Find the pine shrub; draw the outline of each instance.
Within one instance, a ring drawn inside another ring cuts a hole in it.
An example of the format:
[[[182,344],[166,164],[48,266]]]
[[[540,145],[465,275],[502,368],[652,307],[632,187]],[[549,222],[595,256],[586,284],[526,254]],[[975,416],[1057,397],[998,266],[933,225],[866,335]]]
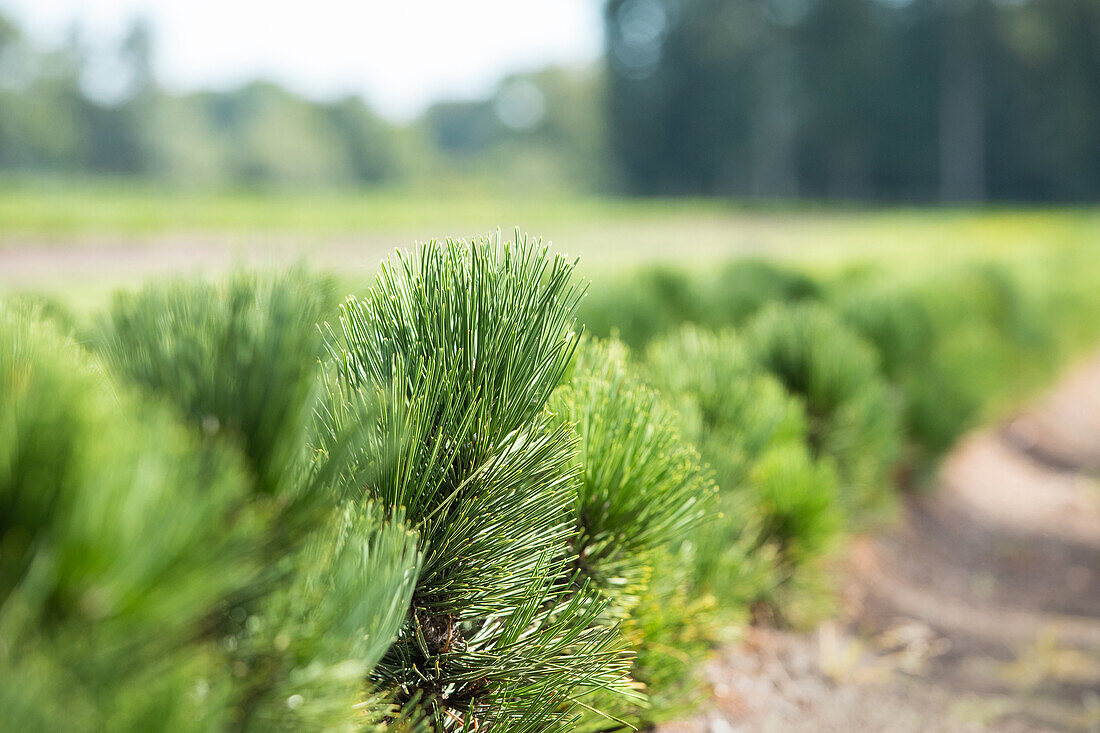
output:
[[[891,380],[901,381],[914,371],[922,370],[930,363],[936,342],[932,318],[923,304],[909,291],[900,287],[898,283],[893,283],[888,287],[862,288],[845,293],[840,299],[838,311],[845,324],[874,346],[878,353],[883,374]]]
[[[789,572],[814,562],[834,548],[843,530],[843,517],[838,503],[835,472],[830,461],[814,461],[803,444],[788,443],[772,447],[754,464],[750,480],[759,501],[763,536],[775,546],[783,572]]]
[[[742,486],[755,459],[772,444],[805,438],[806,426],[802,408],[775,378],[763,371],[752,359],[742,339],[729,329],[714,333],[689,325],[651,344],[646,353],[647,370],[653,383],[677,408],[685,425],[686,434],[699,448],[704,458],[715,470],[720,488],[732,491]]]
[[[705,459],[716,467],[721,491],[720,508],[721,520],[703,528],[694,539],[695,581],[699,587],[717,595],[725,608],[737,612],[763,602],[774,603],[777,593],[826,542],[802,539],[802,529],[813,535],[836,533],[840,527],[822,514],[821,506],[805,497],[836,502],[835,478],[829,468],[811,460],[806,452],[808,429],[801,403],[751,359],[744,343],[731,329],[715,334],[688,325],[675,334],[653,343],[648,351],[648,366],[655,383],[680,406],[685,419],[694,426],[694,436]],[[778,456],[792,461],[791,471],[785,474],[770,467]],[[820,493],[812,495],[811,483]]]
[[[662,722],[683,719],[705,702],[707,689],[703,677],[706,662],[712,655],[717,644],[729,638],[730,617],[719,609],[715,596],[702,590],[695,584],[693,572],[693,534],[671,550],[657,553],[653,559],[653,573],[623,628],[637,651],[633,676],[644,686],[646,700],[621,716],[640,730],[647,730]]]
[[[707,307],[695,280],[684,271],[667,265],[645,267],[618,277],[603,278],[599,287],[590,291],[577,312],[587,332],[601,338],[617,337],[632,348],[643,348],[648,342],[686,322],[697,322],[703,315]]]
[[[21,318],[4,309],[0,314],[0,579],[0,729],[29,731],[175,728],[214,729],[223,722],[218,697],[222,690],[208,684],[210,646],[188,644],[218,603],[257,570],[249,550],[254,535],[246,525],[227,521],[247,497],[240,463],[226,452],[199,453],[192,439],[161,410],[144,407],[127,392],[116,395],[89,358],[48,324]]]
[[[248,464],[231,445],[211,443],[176,420],[170,409],[141,398],[133,389],[109,382],[93,359],[46,324],[0,311],[0,542],[0,729],[27,731],[80,730],[368,729],[391,711],[381,700],[364,701],[363,681],[402,623],[418,567],[414,536],[367,504],[330,514],[298,544],[277,543],[293,551],[297,572],[272,577],[267,568],[285,559],[272,553],[272,526],[257,507]]]
[[[437,730],[568,730],[591,692],[626,686],[629,661],[617,630],[600,624],[606,605],[589,585],[561,582],[576,558],[571,552],[579,474],[575,431],[547,410],[546,403],[561,380],[575,348],[572,313],[582,290],[571,281],[572,263],[549,254],[545,244],[517,239],[424,244],[415,258],[403,254],[384,264],[377,280],[362,300],[349,299],[341,309],[340,326],[327,337],[332,365],[322,452],[340,444],[348,430],[358,431],[342,486],[349,497],[367,495],[388,508],[403,508],[425,556],[411,607],[398,639],[371,677],[379,687],[393,691],[399,704],[422,706]],[[363,406],[381,405],[374,415]]]
[[[711,504],[716,488],[695,449],[681,437],[677,415],[665,405],[659,395],[631,371],[626,348],[621,342],[586,341],[579,351],[571,381],[558,392],[552,406],[580,433],[580,449],[577,458],[581,473],[576,500],[577,531],[573,542],[580,572],[612,600],[615,609],[625,617],[636,601],[636,594],[647,583],[648,565],[655,551],[672,545],[696,530]]]
[[[419,566],[416,538],[404,529],[402,513],[372,504],[367,497],[344,497],[337,458],[321,463],[306,448],[316,406],[321,338],[315,321],[326,311],[326,283],[294,272],[276,276],[239,273],[218,284],[177,282],[165,287],[152,286],[135,296],[119,296],[100,325],[96,346],[114,373],[144,391],[148,398],[173,407],[208,451],[237,450],[247,469],[248,500],[240,517],[260,533],[253,553],[259,568],[224,599],[208,621],[208,635],[218,639],[224,665],[235,677],[224,698],[233,726],[240,729],[332,729],[362,727],[392,714],[389,703],[379,697],[364,700],[364,681],[393,640],[410,602]]]
[[[746,329],[746,343],[756,361],[803,401],[808,422],[808,444],[813,456],[828,456],[835,460],[840,481],[840,499],[850,518],[859,521],[887,506],[892,496],[893,467],[898,456],[900,411],[897,398],[879,371],[878,357],[873,348],[843,324],[836,315],[821,305],[771,306],[756,317]]]
[[[705,284],[708,291],[706,312],[703,317],[703,322],[718,328],[740,325],[764,307],[772,303],[791,303],[821,299],[822,292],[818,284],[810,277],[793,269],[762,259],[745,258],[733,260],[722,267],[712,281]]]
[[[293,490],[304,451],[305,436],[316,397],[318,361],[322,353],[319,324],[332,306],[331,282],[296,271],[280,275],[240,272],[218,283],[184,281],[153,284],[137,294],[118,294],[100,327],[96,347],[115,372],[173,404],[202,433],[237,442],[256,478],[255,489],[269,497]]]
[[[1094,282],[1064,263],[1035,272],[984,265],[952,268],[931,279],[850,278],[825,291],[806,275],[759,260],[736,261],[713,276],[654,266],[593,292],[581,314],[594,332],[648,348],[639,368],[620,341],[578,341],[574,316],[583,289],[573,281],[573,264],[519,235],[515,241],[433,242],[384,264],[372,288],[341,306],[338,326],[317,327],[334,309],[331,281],[304,273],[236,274],[215,283],[177,281],[118,296],[81,347],[72,341],[78,321],[48,299],[10,298],[0,306],[0,730],[185,730],[532,731],[601,730],[653,725],[693,697],[698,663],[727,627],[759,611],[796,623],[821,596],[822,571],[847,526],[859,526],[887,503],[903,436],[913,457],[934,458],[994,405],[1035,382],[1073,346],[1095,334],[1094,319],[1076,318],[1096,300]]]
[[[579,432],[581,441],[578,461],[582,472],[575,503],[576,530],[572,549],[576,558],[575,579],[586,579],[609,601],[608,614],[624,623],[624,631],[637,656],[633,678],[658,695],[655,705],[608,699],[606,705],[636,725],[648,725],[669,711],[671,693],[689,693],[696,670],[682,660],[687,652],[705,653],[708,640],[705,630],[714,603],[692,595],[689,575],[671,561],[699,530],[704,520],[713,521],[715,485],[694,448],[682,437],[677,416],[635,372],[623,343],[586,340],[579,350],[569,384],[559,389],[552,402],[554,409]]]
[[[914,434],[934,456],[946,451],[963,433],[985,417],[1017,399],[1017,395],[1036,386],[1059,359],[1056,334],[1066,327],[1057,324],[1060,319],[1049,312],[1042,298],[1024,286],[1020,278],[1006,268],[990,264],[977,264],[947,270],[917,285],[916,294],[932,320],[936,341],[928,370],[915,374],[906,386],[912,407]]]

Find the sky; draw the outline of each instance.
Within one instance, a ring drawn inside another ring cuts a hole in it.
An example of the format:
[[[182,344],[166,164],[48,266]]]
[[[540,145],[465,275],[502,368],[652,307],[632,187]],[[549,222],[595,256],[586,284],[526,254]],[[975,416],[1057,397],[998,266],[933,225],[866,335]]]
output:
[[[581,65],[598,59],[602,41],[601,0],[236,0],[0,0],[0,12],[13,18],[31,37],[53,44],[60,43],[75,21],[80,23],[92,47],[108,47],[119,40],[135,15],[150,21],[157,41],[153,67],[160,82],[173,91],[228,88],[257,78],[276,81],[312,98],[330,98],[351,93],[361,95],[384,116],[399,120],[412,118],[435,100],[485,97],[507,73],[536,69],[549,64]]]

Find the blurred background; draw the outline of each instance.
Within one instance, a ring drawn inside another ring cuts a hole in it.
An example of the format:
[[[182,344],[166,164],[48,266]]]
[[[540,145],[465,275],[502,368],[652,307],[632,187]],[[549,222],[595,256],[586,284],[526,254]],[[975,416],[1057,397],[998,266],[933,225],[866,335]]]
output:
[[[167,267],[222,262],[246,251],[297,257],[303,247],[327,263],[353,266],[392,246],[424,238],[523,226],[594,262],[661,257],[690,244],[701,258],[744,251],[778,253],[814,238],[879,252],[905,227],[899,248],[928,247],[959,230],[911,209],[936,204],[1010,206],[1094,203],[1100,190],[1100,4],[1092,0],[563,0],[380,3],[317,0],[305,6],[254,2],[123,0],[0,0],[0,287],[50,286],[93,274],[97,283]],[[1078,211],[1077,219],[975,222],[971,242],[997,245],[1021,225],[1031,239],[1065,239],[1064,227],[1094,231],[1095,217]],[[869,207],[831,231],[821,220]],[[170,235],[188,232],[186,247]],[[917,241],[909,225],[927,229]]]
[[[881,201],[1086,201],[1100,194],[1100,7],[1089,0],[632,0],[512,3],[476,0],[457,8],[442,2],[352,3],[324,0],[309,7],[252,2],[182,4],[144,0],[3,0],[0,11],[0,169],[12,176],[114,176],[186,187],[362,187],[431,185],[457,179],[491,187],[679,196],[694,195]]]

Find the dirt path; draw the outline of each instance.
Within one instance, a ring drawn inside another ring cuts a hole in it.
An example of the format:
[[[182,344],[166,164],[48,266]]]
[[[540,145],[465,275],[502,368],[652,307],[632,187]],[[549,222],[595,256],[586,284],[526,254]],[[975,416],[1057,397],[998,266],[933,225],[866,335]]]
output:
[[[695,720],[661,727],[665,733],[753,731],[913,731],[1100,731],[1100,482],[1100,358],[1078,369],[1035,405],[1007,425],[973,434],[959,445],[943,466],[937,493],[907,499],[898,525],[878,538],[857,541],[850,554],[844,618],[808,635],[753,629],[743,644],[726,650],[706,669],[713,695],[708,709]]]

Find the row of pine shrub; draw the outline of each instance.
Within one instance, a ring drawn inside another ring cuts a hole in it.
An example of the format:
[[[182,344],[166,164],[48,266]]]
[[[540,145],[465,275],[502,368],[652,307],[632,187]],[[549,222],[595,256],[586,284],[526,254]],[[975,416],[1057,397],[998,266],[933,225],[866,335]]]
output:
[[[696,673],[709,650],[746,622],[805,623],[829,611],[828,565],[848,532],[867,530],[889,515],[898,487],[913,485],[964,430],[1041,378],[1100,332],[1094,318],[1100,270],[1093,261],[961,266],[918,279],[871,270],[821,278],[759,260],[736,261],[708,276],[652,267],[584,287],[574,276],[575,263],[518,234],[515,241],[433,242],[388,261],[365,293],[339,302],[333,280],[300,270],[148,285],[91,319],[76,318],[49,301],[13,297],[0,304],[0,730],[91,730],[605,731],[643,727],[684,712],[701,695]]]

